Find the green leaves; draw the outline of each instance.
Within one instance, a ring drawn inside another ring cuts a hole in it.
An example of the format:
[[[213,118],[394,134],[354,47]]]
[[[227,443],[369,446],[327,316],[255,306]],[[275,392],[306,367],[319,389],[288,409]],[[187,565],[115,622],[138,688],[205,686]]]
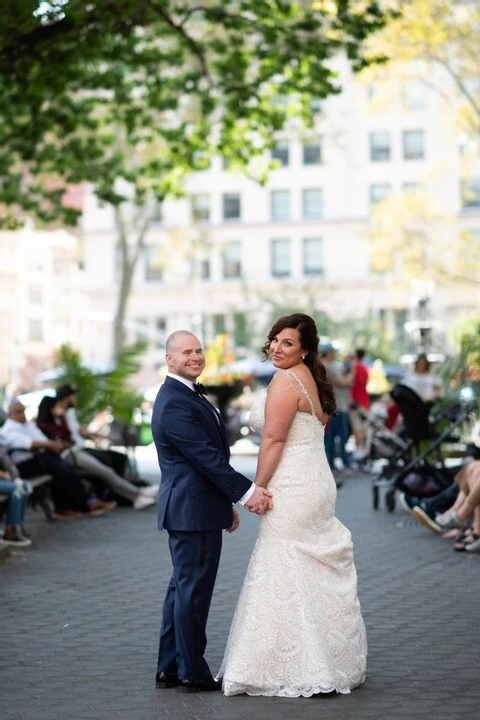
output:
[[[311,9],[316,3],[279,0],[202,0],[158,0],[140,4],[136,0],[54,3],[49,11],[33,14],[39,4],[30,0],[3,3],[0,31],[0,165],[1,171],[0,206],[18,207],[43,219],[50,217],[65,223],[75,221],[75,214],[64,207],[56,189],[72,182],[91,182],[102,199],[117,198],[112,188],[116,177],[127,178],[134,188],[134,196],[143,201],[144,176],[159,173],[158,194],[178,193],[184,176],[198,167],[197,157],[208,158],[219,152],[235,161],[238,170],[247,167],[253,155],[262,153],[293,108],[308,123],[310,97],[324,97],[338,89],[327,61],[343,47],[356,64],[363,63],[362,44],[365,37],[385,21],[375,2],[362,2],[362,13],[358,13],[352,3],[341,1],[327,3],[334,13]],[[270,99],[278,93],[296,98],[292,105],[275,106]],[[0,211],[0,222],[10,213]]]

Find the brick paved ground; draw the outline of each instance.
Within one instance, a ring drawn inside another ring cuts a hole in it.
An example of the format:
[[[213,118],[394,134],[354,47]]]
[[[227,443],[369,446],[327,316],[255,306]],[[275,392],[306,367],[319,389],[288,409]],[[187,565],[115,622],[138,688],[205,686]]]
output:
[[[337,514],[351,529],[355,545],[360,596],[369,638],[368,682],[348,696],[318,699],[225,698],[219,693],[182,695],[173,690],[154,690],[154,675],[161,602],[170,572],[166,534],[156,532],[154,508],[139,512],[124,508],[101,518],[48,525],[40,514],[30,512],[29,525],[35,539],[35,547],[15,554],[0,567],[0,600],[2,612],[0,636],[0,719],[5,720],[218,720],[280,720],[320,718],[327,720],[413,720],[430,717],[439,720],[472,720],[479,717],[480,693],[478,677],[479,641],[480,556],[454,553],[450,543],[424,529],[401,510],[373,512],[370,501],[370,481],[366,477],[349,479],[339,493]],[[245,512],[240,532],[225,538],[222,561],[210,617],[208,659],[213,670],[219,666],[235,601],[255,535],[256,518]],[[236,458],[238,468],[252,472],[253,459]]]

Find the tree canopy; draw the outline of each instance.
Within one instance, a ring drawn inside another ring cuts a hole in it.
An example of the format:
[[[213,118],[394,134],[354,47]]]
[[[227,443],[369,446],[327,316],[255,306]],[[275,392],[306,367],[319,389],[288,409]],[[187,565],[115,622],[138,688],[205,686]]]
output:
[[[367,42],[374,56],[381,54],[389,60],[381,66],[373,66],[364,73],[368,79],[392,81],[416,76],[428,89],[441,95],[453,131],[458,133],[459,145],[464,146],[461,167],[463,176],[462,201],[468,209],[470,200],[477,200],[467,181],[480,155],[480,4],[476,1],[457,2],[453,0],[399,0],[397,6],[402,12]],[[423,193],[415,196],[407,192],[400,197],[391,197],[379,204],[374,212],[371,237],[372,264],[374,269],[382,272],[400,269],[405,277],[427,278],[474,287],[480,286],[480,238],[475,230],[461,230],[457,216],[446,211],[435,198]]]
[[[4,226],[24,212],[48,222],[74,223],[78,213],[63,202],[67,183],[91,182],[100,200],[119,206],[127,197],[119,188],[119,179],[129,186],[128,199],[140,207],[151,193],[160,201],[168,194],[178,192],[185,173],[205,167],[212,152],[219,152],[235,165],[245,167],[254,152],[272,141],[272,134],[282,126],[290,113],[308,118],[311,96],[322,98],[339,90],[329,61],[338,52],[345,51],[356,70],[364,66],[363,43],[368,35],[383,25],[385,18],[376,0],[303,1],[299,0],[139,0],[5,0],[0,11],[0,209],[0,220]],[[279,102],[279,96],[293,96],[291,104]]]

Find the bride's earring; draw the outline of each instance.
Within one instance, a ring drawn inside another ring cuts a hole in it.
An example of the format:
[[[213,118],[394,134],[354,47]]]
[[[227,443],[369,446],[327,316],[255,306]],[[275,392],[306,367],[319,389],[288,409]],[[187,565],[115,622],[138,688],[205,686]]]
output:
[[[300,356],[302,357],[302,361],[305,360],[306,355],[305,357],[305,355]]]

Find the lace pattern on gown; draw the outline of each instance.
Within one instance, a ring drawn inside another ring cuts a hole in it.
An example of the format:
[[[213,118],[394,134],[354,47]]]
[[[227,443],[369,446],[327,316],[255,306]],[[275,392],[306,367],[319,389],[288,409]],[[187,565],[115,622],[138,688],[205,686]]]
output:
[[[364,681],[367,649],[365,629],[357,596],[357,584],[350,533],[335,516],[336,486],[325,456],[323,425],[316,416],[311,398],[298,377],[292,371],[278,371],[272,381],[267,392],[281,391],[280,374],[288,373],[291,386],[308,398],[312,413],[296,412],[280,462],[268,485],[273,494],[273,509],[259,518],[259,532],[236,608],[219,677],[223,677],[224,695],[242,694],[291,697],[306,696],[334,691],[345,694]],[[258,431],[263,431],[266,391],[251,410],[251,426]]]

